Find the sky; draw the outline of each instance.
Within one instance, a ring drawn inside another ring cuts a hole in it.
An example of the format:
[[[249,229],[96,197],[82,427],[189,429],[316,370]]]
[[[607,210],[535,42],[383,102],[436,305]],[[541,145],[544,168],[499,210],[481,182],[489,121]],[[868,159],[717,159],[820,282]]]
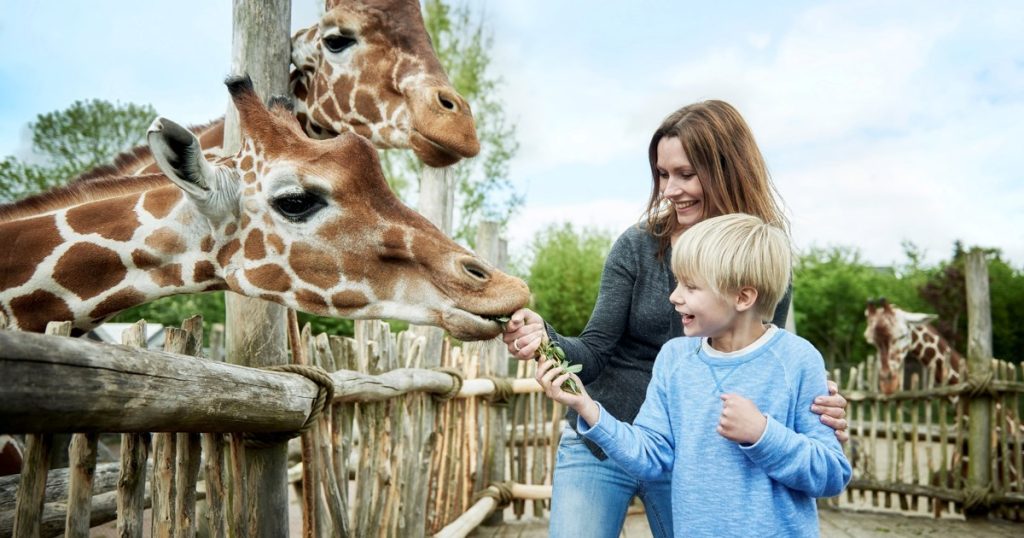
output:
[[[537,230],[563,220],[616,235],[639,218],[651,190],[646,152],[651,133],[666,115],[682,105],[713,98],[732,102],[750,124],[788,211],[796,249],[851,247],[872,265],[905,264],[904,242],[914,243],[930,264],[948,259],[956,239],[968,246],[997,247],[1015,268],[1024,266],[1024,1],[883,1],[865,0],[684,2],[680,1],[472,0],[469,4],[493,32],[492,73],[503,80],[498,90],[508,118],[515,123],[520,150],[510,165],[510,179],[526,201],[508,229],[513,256],[525,249]],[[231,1],[219,0],[49,2],[0,0],[0,154],[29,158],[28,124],[39,114],[62,109],[81,98],[152,104],[160,114],[183,124],[206,122],[222,114],[228,101],[222,82],[230,67]],[[293,0],[293,29],[315,24],[318,10],[315,0]]]

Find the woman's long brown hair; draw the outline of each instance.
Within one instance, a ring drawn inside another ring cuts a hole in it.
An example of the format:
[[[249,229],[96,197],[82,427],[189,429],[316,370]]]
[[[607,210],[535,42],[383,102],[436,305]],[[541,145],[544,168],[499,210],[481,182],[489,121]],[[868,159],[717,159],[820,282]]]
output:
[[[783,212],[781,198],[773,184],[763,157],[746,122],[733,106],[721,100],[708,100],[686,106],[670,114],[653,134],[649,147],[649,159],[653,181],[651,194],[646,211],[646,228],[659,239],[659,259],[662,259],[671,242],[671,238],[681,227],[672,208],[663,206],[663,199],[659,191],[659,175],[657,167],[657,147],[662,138],[678,138],[689,161],[694,168],[703,190],[704,203],[702,219],[733,213],[749,213],[789,231],[789,223]]]

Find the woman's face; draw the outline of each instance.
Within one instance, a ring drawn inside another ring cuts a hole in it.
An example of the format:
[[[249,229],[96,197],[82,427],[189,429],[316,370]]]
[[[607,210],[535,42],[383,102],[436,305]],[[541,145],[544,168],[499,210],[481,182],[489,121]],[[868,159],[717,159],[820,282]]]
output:
[[[672,205],[679,223],[685,229],[697,223],[702,220],[704,209],[704,200],[701,182],[686,155],[679,139],[675,137],[666,137],[659,141],[657,147],[657,169],[659,177],[659,191],[664,199],[668,200]]]

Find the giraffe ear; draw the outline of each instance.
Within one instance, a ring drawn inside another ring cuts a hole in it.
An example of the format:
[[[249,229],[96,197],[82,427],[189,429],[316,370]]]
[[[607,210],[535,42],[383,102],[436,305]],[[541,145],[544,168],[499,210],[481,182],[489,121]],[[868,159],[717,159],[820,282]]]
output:
[[[921,313],[914,313],[908,312],[903,315],[905,320],[912,325],[917,325],[929,323],[933,321],[939,317],[935,314]]]
[[[314,25],[308,28],[298,31],[293,35],[291,45],[291,62],[296,68],[292,75],[292,86],[296,83],[296,76],[307,83],[311,73],[315,71],[320,60],[319,33],[319,25]]]
[[[192,132],[169,120],[159,117],[151,125],[147,134],[149,146],[159,168],[169,179],[194,198],[207,199],[211,193],[210,180],[215,173],[211,164],[207,162],[203,155],[198,138]]]

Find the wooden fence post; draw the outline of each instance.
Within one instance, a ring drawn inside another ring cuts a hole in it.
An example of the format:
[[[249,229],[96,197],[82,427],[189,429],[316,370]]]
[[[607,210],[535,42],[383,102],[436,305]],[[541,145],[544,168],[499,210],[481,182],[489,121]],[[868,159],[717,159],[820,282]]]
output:
[[[968,318],[968,379],[973,382],[991,381],[992,333],[989,281],[985,252],[975,247],[966,254],[966,287]],[[985,392],[971,397],[969,404],[968,466],[967,493],[969,497],[987,492],[991,486],[990,460],[991,410],[991,396]],[[984,518],[989,511],[986,505],[966,502],[964,509],[966,518]]]
[[[288,95],[288,75],[290,52],[291,0],[233,0],[232,74],[248,73],[259,96],[264,99],[274,95]],[[286,308],[276,304],[240,296],[229,292],[226,296],[226,358],[229,363],[257,367],[286,364],[288,360],[286,341]],[[289,536],[287,464],[287,442],[281,442],[266,448],[250,448],[246,450],[245,482],[250,489],[249,528],[254,536]],[[229,154],[236,152],[241,144],[237,113],[233,105],[229,105],[225,121],[224,153]]]
[[[403,530],[410,535],[425,535],[428,515],[427,510],[429,491],[430,469],[437,438],[435,427],[437,404],[427,398],[418,427],[421,432],[422,446],[410,447],[418,457],[418,472],[409,475],[415,482],[408,485],[409,498],[403,500],[408,503],[404,515]],[[435,168],[424,166],[420,175],[419,195],[417,206],[420,213],[447,235],[451,235],[454,203],[453,167]],[[414,326],[413,332],[424,339],[418,367],[430,369],[441,366],[445,335],[443,329],[427,326]]]
[[[486,406],[488,439],[488,448],[483,457],[483,488],[495,483],[505,481],[506,476],[507,406],[505,402],[493,402]],[[507,349],[500,341],[494,340],[483,344],[480,349],[480,358],[482,373],[499,378],[507,378],[509,374]],[[477,229],[476,250],[477,254],[496,265],[500,265],[502,255],[499,234],[499,223],[492,221],[481,221]],[[503,510],[496,510],[484,521],[485,525],[494,526],[503,523]]]

